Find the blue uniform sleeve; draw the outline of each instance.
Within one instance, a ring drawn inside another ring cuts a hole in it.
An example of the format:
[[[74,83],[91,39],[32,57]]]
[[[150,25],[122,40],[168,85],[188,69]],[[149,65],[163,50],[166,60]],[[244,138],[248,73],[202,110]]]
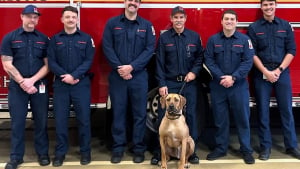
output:
[[[250,24],[248,28],[247,34],[251,40],[253,48],[256,49],[257,49],[257,44],[256,33],[255,33],[253,24]],[[254,53],[255,51],[255,55],[257,55],[257,51],[255,49]]]
[[[210,39],[209,37],[204,55],[205,61],[205,63],[207,67],[210,71],[214,79],[217,79],[219,81],[221,80],[221,76],[225,75],[216,63],[214,53],[214,42],[212,36]]]
[[[56,49],[56,45],[55,36],[53,36],[50,41],[49,44],[47,51],[48,60],[48,64],[50,69],[54,74],[55,75],[59,77],[61,76],[59,75],[67,74],[67,71],[66,71],[59,65],[57,60],[56,57],[55,51]]]
[[[196,45],[197,43],[197,51],[195,57],[196,57],[194,61],[193,67],[191,68],[191,72],[195,73],[198,76],[200,72],[201,68],[202,70],[203,56],[203,51],[204,53],[201,40],[199,35],[198,35],[197,41]]]
[[[166,82],[165,69],[165,54],[164,50],[165,52],[164,46],[162,42],[162,38],[160,37],[158,41],[158,43],[156,53],[156,78],[158,82],[159,87],[161,87],[166,86]]]
[[[133,71],[139,71],[144,69],[151,58],[153,56],[155,47],[155,43],[156,39],[155,37],[154,30],[153,26],[149,23],[147,25],[146,36],[146,40],[145,38],[146,44],[145,46],[138,46],[141,44],[135,44],[139,47],[144,48],[143,52],[139,55],[138,55],[136,59],[131,62],[130,64],[133,68]]]
[[[296,47],[294,34],[292,26],[289,23],[287,26],[287,34],[286,45],[286,49],[287,53],[292,54],[294,56],[296,56]]]
[[[95,48],[94,43],[91,37],[89,36],[87,36],[86,39],[87,45],[85,51],[85,56],[83,61],[81,65],[80,65],[71,73],[70,73],[74,78],[75,79],[79,79],[85,75],[88,71],[90,68],[92,64],[95,51]]]
[[[3,39],[2,41],[1,48],[1,55],[12,56],[13,56],[13,52],[11,46],[11,39],[10,41],[11,37],[11,34],[7,34]]]
[[[103,33],[102,44],[104,54],[106,57],[108,61],[112,68],[116,70],[118,67],[118,66],[122,65],[120,61],[115,52],[115,50],[113,44],[114,44],[113,39],[114,39],[112,29],[113,31],[112,22],[113,21],[109,20],[106,25]]]
[[[253,61],[254,51],[252,43],[250,39],[245,39],[244,44],[243,50],[244,52],[242,57],[241,58],[241,62],[239,67],[233,72],[232,76],[236,77],[236,80],[238,80],[246,78],[253,64]]]

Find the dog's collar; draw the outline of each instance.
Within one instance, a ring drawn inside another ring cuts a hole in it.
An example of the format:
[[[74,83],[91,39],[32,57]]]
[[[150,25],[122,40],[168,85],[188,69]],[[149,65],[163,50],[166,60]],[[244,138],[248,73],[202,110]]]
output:
[[[181,118],[179,117],[183,114],[176,114],[172,115],[174,114],[171,115],[167,113],[166,117],[170,120],[175,120],[179,118]]]

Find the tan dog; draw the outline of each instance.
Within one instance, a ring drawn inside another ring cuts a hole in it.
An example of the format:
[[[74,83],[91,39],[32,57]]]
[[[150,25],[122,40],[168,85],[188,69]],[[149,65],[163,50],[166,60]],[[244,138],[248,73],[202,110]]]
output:
[[[189,156],[193,154],[195,146],[194,142],[189,133],[189,129],[186,123],[185,118],[182,113],[183,108],[186,103],[186,99],[182,96],[178,94],[171,93],[165,97],[161,97],[160,101],[162,108],[166,108],[165,116],[163,118],[159,128],[159,134],[161,150],[161,169],[167,169],[167,160],[169,160],[170,156],[180,159],[180,163],[177,169],[189,168],[188,161]]]

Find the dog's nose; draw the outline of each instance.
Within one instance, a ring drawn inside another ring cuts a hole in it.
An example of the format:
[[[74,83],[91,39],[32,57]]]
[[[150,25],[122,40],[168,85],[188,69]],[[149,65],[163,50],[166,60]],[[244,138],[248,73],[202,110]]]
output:
[[[169,111],[171,111],[171,112],[175,110],[175,108],[174,104],[170,104],[169,107]]]

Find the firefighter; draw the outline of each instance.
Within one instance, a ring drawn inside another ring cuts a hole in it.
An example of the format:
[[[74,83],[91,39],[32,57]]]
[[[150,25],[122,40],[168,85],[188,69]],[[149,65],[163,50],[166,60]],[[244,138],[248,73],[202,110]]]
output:
[[[50,162],[48,154],[49,141],[47,131],[48,107],[48,95],[47,82],[45,77],[48,72],[48,62],[46,56],[46,52],[49,40],[47,36],[36,30],[35,28],[38,23],[40,14],[37,7],[33,5],[27,5],[23,10],[21,15],[22,27],[19,28],[7,34],[3,39],[1,49],[1,56],[3,67],[10,77],[10,81],[8,91],[8,101],[11,120],[11,148],[10,161],[6,164],[5,169],[15,169],[22,163],[25,149],[24,134],[27,113],[28,111],[28,104],[29,102],[34,122],[34,143],[36,152],[38,156],[38,161],[41,166],[48,165]]]
[[[253,62],[254,51],[249,37],[237,31],[236,28],[238,18],[236,12],[232,10],[225,10],[222,16],[221,23],[223,27],[222,31],[214,35],[209,38],[205,52],[205,62],[212,74],[213,78],[209,85],[211,93],[211,104],[215,126],[216,127],[215,140],[216,144],[213,151],[207,155],[207,160],[215,160],[226,155],[229,146],[230,126],[230,118],[229,114],[232,113],[236,126],[240,144],[240,150],[243,159],[246,164],[253,164],[255,161],[252,155],[253,151],[250,142],[250,127],[249,120],[250,116],[249,99],[249,90],[248,83],[246,78],[252,66]]]
[[[258,20],[249,26],[248,34],[253,43],[253,46],[256,51],[254,58],[254,63],[255,67],[253,75],[253,79],[255,91],[255,97],[258,113],[259,128],[258,133],[260,144],[259,160],[268,160],[270,156],[272,144],[272,140],[270,128],[270,119],[269,104],[272,91],[274,90],[281,118],[284,140],[284,144],[286,149],[286,153],[291,155],[300,160],[300,153],[298,146],[292,109],[292,92],[289,66],[293,59],[296,53],[296,47],[293,29],[288,22],[275,16],[276,7],[277,5],[276,0],[261,0],[261,9],[264,17]]]
[[[133,145],[132,150],[134,154],[133,159],[133,163],[140,163],[144,161],[144,153],[146,149],[146,145],[143,141],[144,135],[146,128],[146,114],[147,102],[148,80],[148,75],[146,70],[146,66],[153,54],[155,46],[155,32],[152,23],[144,19],[137,14],[141,1],[139,0],[124,0],[125,9],[125,13],[112,18],[107,23],[103,35],[103,51],[112,69],[109,76],[109,92],[113,109],[112,135],[113,141],[112,150],[111,163],[117,163],[121,162],[125,150],[126,140],[126,126],[131,125],[126,119],[127,114],[131,114],[133,123],[132,140]],[[131,113],[127,112],[127,106],[130,106]]]
[[[77,27],[78,19],[78,12],[77,8],[70,6],[66,6],[62,11],[61,21],[64,25],[64,29],[52,37],[50,41],[48,50],[49,66],[50,70],[54,73],[55,77],[53,88],[54,93],[53,98],[56,133],[56,139],[55,156],[52,165],[55,167],[61,166],[65,158],[68,148],[68,121],[71,103],[75,111],[78,125],[80,152],[81,157],[80,162],[81,165],[88,165],[91,161],[91,150],[90,143],[91,139],[90,108],[91,95],[90,88],[90,79],[88,73],[92,63],[95,51],[95,47],[92,38],[87,34],[83,32]]]
[[[185,11],[180,5],[171,10],[170,20],[172,24],[172,28],[161,34],[158,42],[156,62],[157,67],[156,72],[159,88],[159,93],[161,97],[165,97],[169,93],[178,93],[186,97],[187,102],[185,114],[187,122],[189,128],[189,132],[195,143],[197,145],[199,138],[197,111],[197,83],[196,78],[199,74],[202,67],[203,53],[202,43],[199,34],[185,27],[185,23],[187,19],[187,15]],[[160,160],[160,150],[154,150],[154,155],[151,160],[151,165],[156,165]],[[196,147],[195,152],[189,157],[188,161],[193,164],[199,164],[199,158],[196,153]],[[160,123],[165,111],[160,108],[159,111],[159,118],[158,122]]]

